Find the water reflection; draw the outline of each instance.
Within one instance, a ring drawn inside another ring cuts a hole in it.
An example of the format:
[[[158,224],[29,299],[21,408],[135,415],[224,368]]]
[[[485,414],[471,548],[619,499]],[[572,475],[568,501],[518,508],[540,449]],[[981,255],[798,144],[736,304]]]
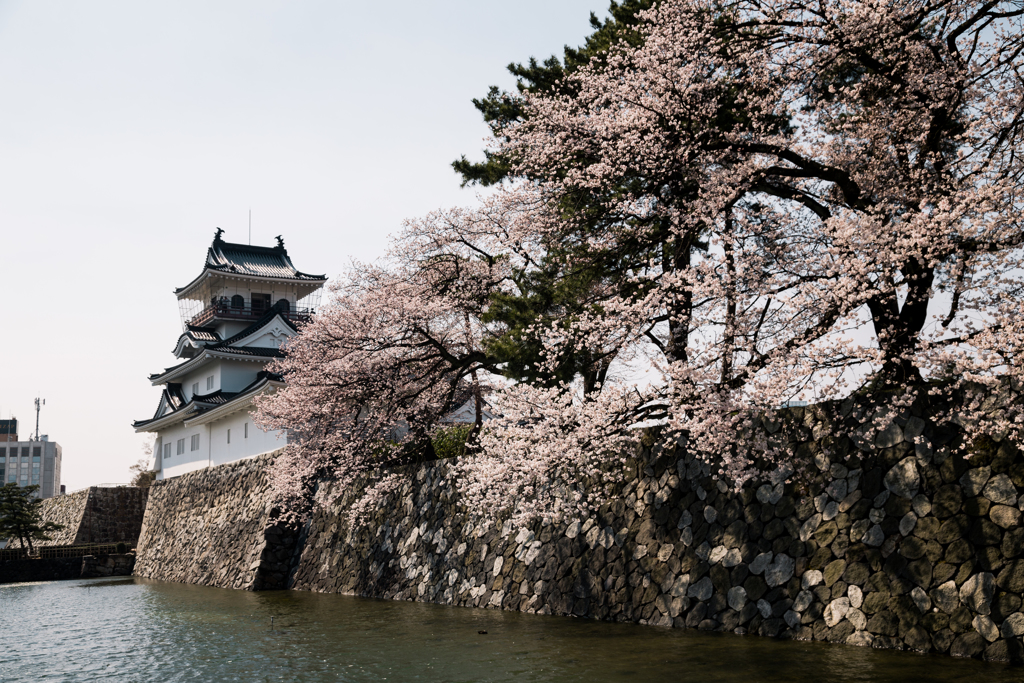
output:
[[[618,681],[740,682],[767,681],[966,681],[980,677],[995,682],[1020,680],[1023,670],[995,664],[815,643],[799,643],[514,613],[292,592],[253,593],[128,579],[0,585],[0,622],[6,646],[0,648],[0,681],[299,681],[573,681],[599,683]]]

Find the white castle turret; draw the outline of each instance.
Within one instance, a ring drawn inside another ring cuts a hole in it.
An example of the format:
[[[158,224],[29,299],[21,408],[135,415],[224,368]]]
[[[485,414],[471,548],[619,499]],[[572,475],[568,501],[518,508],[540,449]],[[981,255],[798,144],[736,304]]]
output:
[[[184,362],[149,377],[153,385],[164,389],[154,417],[133,423],[136,431],[156,434],[152,468],[159,480],[209,466],[221,464],[275,450],[287,443],[287,433],[265,433],[254,426],[249,413],[254,397],[283,386],[282,377],[264,371],[264,366],[282,354],[281,346],[314,311],[327,276],[302,273],[293,266],[280,236],[276,247],[263,247],[223,242],[218,228],[201,274],[189,284],[176,290],[184,328],[173,353]]]

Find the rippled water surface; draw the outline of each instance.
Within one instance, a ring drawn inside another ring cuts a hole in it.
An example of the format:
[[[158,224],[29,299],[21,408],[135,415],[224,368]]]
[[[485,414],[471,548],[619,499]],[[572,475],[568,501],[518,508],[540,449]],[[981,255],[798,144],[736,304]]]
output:
[[[69,681],[294,681],[308,683],[323,681],[579,681],[589,683],[620,681],[732,682],[777,681],[1024,681],[1024,669],[979,662],[816,643],[801,643],[515,613],[293,592],[254,593],[130,579],[94,579],[77,581],[0,585],[0,681]]]

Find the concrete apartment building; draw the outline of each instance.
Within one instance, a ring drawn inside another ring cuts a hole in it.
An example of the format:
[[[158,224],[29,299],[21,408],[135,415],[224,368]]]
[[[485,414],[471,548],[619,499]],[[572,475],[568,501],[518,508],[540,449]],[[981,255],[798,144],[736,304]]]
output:
[[[16,419],[0,420],[0,480],[3,484],[16,483],[20,486],[40,485],[38,496],[44,499],[60,494],[60,487],[62,450],[60,445],[49,440],[47,435],[40,435],[37,440],[20,441],[17,434],[18,426]]]

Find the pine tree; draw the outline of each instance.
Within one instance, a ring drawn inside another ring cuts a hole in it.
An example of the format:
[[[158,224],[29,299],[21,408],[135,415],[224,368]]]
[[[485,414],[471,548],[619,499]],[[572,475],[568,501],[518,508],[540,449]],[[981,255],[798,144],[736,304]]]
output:
[[[609,8],[610,17],[603,21],[591,12],[590,23],[594,31],[580,48],[564,47],[562,60],[553,55],[542,62],[531,56],[526,65],[512,62],[506,68],[517,80],[516,86],[519,93],[569,94],[573,86],[562,79],[595,59],[599,62],[613,45],[623,40],[637,46],[642,40],[636,28],[640,23],[637,14],[652,7],[656,0],[624,0],[620,3],[613,0]],[[501,137],[501,131],[510,123],[522,119],[525,115],[522,100],[503,91],[496,86],[491,86],[486,97],[473,100],[473,105],[482,115],[494,135]],[[496,184],[509,177],[511,170],[510,160],[498,153],[484,150],[485,160],[481,162],[470,161],[464,156],[452,163],[453,169],[463,177],[462,186],[474,184],[488,186]]]
[[[49,533],[60,530],[63,526],[52,522],[43,520],[41,508],[43,500],[34,497],[40,487],[37,485],[21,487],[14,483],[10,483],[0,488],[0,538],[17,538],[24,550],[27,542],[29,553],[34,552],[32,540],[51,540]]]

